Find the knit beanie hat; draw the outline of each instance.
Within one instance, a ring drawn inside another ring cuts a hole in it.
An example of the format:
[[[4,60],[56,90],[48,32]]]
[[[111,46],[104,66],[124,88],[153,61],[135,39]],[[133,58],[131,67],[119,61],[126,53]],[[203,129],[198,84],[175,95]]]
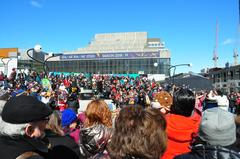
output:
[[[20,96],[14,97],[7,101],[2,111],[2,117],[3,121],[14,124],[22,124],[37,121],[43,120],[51,114],[52,112],[51,108],[46,105],[40,101],[36,98],[31,96],[21,95]]]
[[[204,141],[212,145],[227,146],[231,145],[232,144],[236,141],[236,127],[234,117],[235,116],[231,113],[218,107],[216,107],[205,110],[200,124],[199,133],[199,137]]]
[[[77,118],[76,114],[73,110],[69,109],[65,109],[62,113],[62,127],[68,126],[72,123],[77,120]]]

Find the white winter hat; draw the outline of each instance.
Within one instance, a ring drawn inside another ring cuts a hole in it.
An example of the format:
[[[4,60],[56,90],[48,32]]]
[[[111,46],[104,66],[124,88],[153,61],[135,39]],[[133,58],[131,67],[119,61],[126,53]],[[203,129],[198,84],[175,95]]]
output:
[[[160,103],[156,101],[157,102],[151,102],[151,107],[153,108],[160,109],[161,107]]]

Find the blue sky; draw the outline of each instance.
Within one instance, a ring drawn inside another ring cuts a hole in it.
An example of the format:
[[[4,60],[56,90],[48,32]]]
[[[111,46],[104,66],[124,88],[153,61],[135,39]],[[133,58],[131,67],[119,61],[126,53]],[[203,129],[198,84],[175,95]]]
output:
[[[200,72],[200,68],[213,67],[212,57],[215,44],[216,22],[218,19],[219,27],[219,45],[218,50],[219,60],[218,65],[223,67],[226,62],[233,63],[233,48],[240,48],[239,43],[239,35],[237,31],[238,21],[239,17],[238,12],[238,0],[0,0],[0,8],[0,48],[12,47],[25,48],[30,48],[37,44],[41,44],[45,51],[54,51],[58,52],[75,49],[86,46],[96,33],[127,32],[147,31],[149,37],[157,37],[165,41],[166,47],[171,50],[172,65],[187,63],[193,63],[193,68],[182,67],[178,67],[176,72],[188,72],[186,71]]]

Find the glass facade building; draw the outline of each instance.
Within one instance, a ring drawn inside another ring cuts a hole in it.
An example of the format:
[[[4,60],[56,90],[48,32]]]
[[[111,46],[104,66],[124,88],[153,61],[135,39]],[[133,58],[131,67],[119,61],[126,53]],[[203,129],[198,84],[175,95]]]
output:
[[[107,74],[149,74],[164,74],[169,77],[169,66],[171,65],[170,54],[169,50],[165,48],[165,43],[158,38],[147,38],[147,32],[129,32],[127,33],[120,33],[100,34],[96,34],[94,40],[91,41],[87,47],[83,48],[79,48],[78,50],[70,52],[66,52],[61,56],[50,58],[46,64],[51,72],[77,72],[84,73]]]
[[[162,59],[156,59],[146,58],[144,59],[116,59],[94,60],[85,60],[63,61],[52,61],[47,63],[47,67],[48,66],[50,70],[48,71],[55,72],[53,71],[60,72],[74,72],[102,74],[127,74],[132,73],[147,74],[164,74],[168,76],[169,76],[169,71],[168,71],[170,63],[170,59],[166,58]],[[153,64],[157,62],[159,66],[155,67]]]

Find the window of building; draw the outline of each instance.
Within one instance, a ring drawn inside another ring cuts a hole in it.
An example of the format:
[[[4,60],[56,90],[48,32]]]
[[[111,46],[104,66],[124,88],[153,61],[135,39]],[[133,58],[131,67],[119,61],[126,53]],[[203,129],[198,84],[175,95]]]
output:
[[[238,79],[240,79],[240,69],[238,69],[237,73],[238,71]]]
[[[230,71],[230,77],[232,81],[233,78],[233,71]]]
[[[227,75],[226,77],[226,72],[224,72],[223,75],[223,81],[226,82],[227,80],[226,79]]]
[[[221,80],[221,78],[220,74],[217,74],[217,82],[220,82]]]

